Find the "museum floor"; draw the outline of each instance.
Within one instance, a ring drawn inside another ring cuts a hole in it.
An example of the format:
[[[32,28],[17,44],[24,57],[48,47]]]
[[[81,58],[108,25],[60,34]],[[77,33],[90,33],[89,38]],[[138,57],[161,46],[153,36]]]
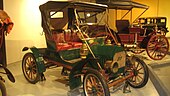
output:
[[[40,82],[36,84],[31,84],[27,82],[22,73],[21,66],[21,61],[11,64],[9,64],[8,68],[11,70],[15,77],[16,81],[15,83],[11,83],[7,78],[5,78],[6,82],[5,83],[7,90],[8,96],[68,96],[69,87],[59,81],[63,77],[60,75],[61,69],[61,68],[48,69],[45,73],[46,81]],[[170,78],[168,75],[169,72],[170,74],[170,54],[167,55],[163,60],[157,61],[147,59],[148,58],[146,55],[145,51],[142,55],[146,57],[147,57],[147,58],[143,61],[145,61],[147,64],[157,76],[159,78],[158,83],[160,79],[160,83],[164,85],[163,87],[166,87],[166,89],[170,89],[170,85],[169,82]],[[149,80],[146,86],[142,88],[138,89],[129,88],[131,89],[131,92],[129,93],[123,93],[123,92],[120,88],[118,91],[114,92],[113,92],[112,88],[110,88],[111,96],[167,96],[165,95],[160,95],[158,91],[159,88],[160,90],[160,86],[157,86],[157,89],[155,85],[159,85],[157,83],[155,84],[156,83],[151,81],[154,79],[155,81],[155,76],[154,78],[150,76],[151,77]],[[158,66],[153,66],[155,65],[160,65]],[[77,95],[80,96],[82,95]]]

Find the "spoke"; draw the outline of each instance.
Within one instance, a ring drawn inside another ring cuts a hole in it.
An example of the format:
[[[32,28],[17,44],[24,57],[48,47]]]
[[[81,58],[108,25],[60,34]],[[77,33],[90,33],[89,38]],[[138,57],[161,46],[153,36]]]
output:
[[[97,85],[96,90],[98,95],[96,96],[103,96],[101,95],[105,92],[103,92],[103,89],[100,83],[99,85],[98,83],[98,87]]]
[[[27,59],[26,62],[26,63],[29,67],[30,64],[29,59]]]
[[[88,82],[90,86],[91,85],[92,87],[92,83],[89,78],[88,80],[87,78],[87,84]]]
[[[98,91],[97,94],[97,96],[102,96],[103,92]]]
[[[157,49],[155,49],[151,52],[154,52],[150,55],[153,56],[154,55],[156,51],[155,50]]]
[[[150,45],[148,48],[150,50],[154,50],[155,49],[155,45],[151,47]]]
[[[102,89],[102,85],[101,87],[100,85],[95,88],[99,91],[104,91]]]
[[[25,72],[29,77],[29,71],[31,70],[25,70]]]
[[[138,69],[139,65],[139,63],[137,63],[136,69]]]
[[[31,77],[31,71],[29,69],[28,76],[30,79]]]
[[[138,77],[134,76],[135,81],[134,79],[135,84],[137,84],[136,79]]]
[[[142,72],[138,72],[138,74],[145,74]]]
[[[30,65],[29,64],[29,63],[26,63],[25,65],[28,69]]]
[[[33,78],[33,74],[32,70],[30,71],[31,79]]]
[[[134,80],[135,76],[132,77],[132,82],[134,82]]]
[[[27,70],[31,67],[27,64],[25,64],[25,68],[24,66],[25,70]]]
[[[138,76],[139,78],[143,80],[143,79],[139,74]]]
[[[144,68],[142,67],[138,69],[136,70],[138,71],[142,69]]]
[[[90,96],[91,96],[92,92],[93,94],[92,90],[88,90],[87,94]]]
[[[96,86],[98,85],[95,77],[93,77],[94,87],[98,87]]]
[[[31,57],[28,57],[28,62],[30,65],[31,61]]]
[[[134,62],[132,69],[132,70],[135,69],[136,69],[135,64]]]
[[[87,91],[88,90],[92,90],[92,86],[90,81],[88,80],[87,79],[86,86]]]
[[[86,88],[87,89],[91,90],[92,88],[92,87],[87,85]]]
[[[90,77],[91,86],[92,85],[94,85],[94,82],[92,77]]]

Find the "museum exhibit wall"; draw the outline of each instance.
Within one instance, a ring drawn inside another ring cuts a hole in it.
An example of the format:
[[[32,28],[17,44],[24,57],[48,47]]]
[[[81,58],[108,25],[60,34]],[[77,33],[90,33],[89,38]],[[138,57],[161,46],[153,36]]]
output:
[[[149,6],[150,6],[149,10],[147,10],[145,14],[144,13],[143,17],[154,16],[163,16],[167,17],[168,20],[167,25],[168,29],[170,30],[170,14],[169,10],[170,6],[169,7],[170,1],[170,0],[135,0],[135,1],[143,3],[144,1],[144,5],[145,4]],[[170,32],[167,34],[167,37],[170,37]]]
[[[12,19],[14,23],[14,25],[13,29],[9,35],[7,36],[6,37],[6,46],[7,60],[7,64],[8,64],[22,60],[22,56],[24,55],[24,52],[22,52],[22,48],[25,46],[27,46],[46,47],[46,43],[43,35],[42,34],[43,31],[41,27],[41,17],[39,9],[39,5],[44,3],[49,0],[12,0],[4,0],[4,9],[9,15]]]
[[[9,35],[7,36],[6,37],[6,46],[7,60],[7,64],[8,64],[22,60],[22,56],[26,53],[22,52],[22,48],[25,46],[31,46],[42,47],[46,47],[46,45],[44,35],[42,35],[41,21],[41,17],[39,9],[39,5],[49,0],[4,0],[4,9],[9,15],[12,19],[14,23],[15,24],[13,29]],[[133,0],[144,4],[145,4],[151,7],[149,9],[146,13],[143,14],[144,17],[153,16],[166,16],[169,20],[170,16],[170,12],[168,12],[169,5],[167,4],[170,4],[170,0]],[[111,11],[110,18],[109,16],[110,20],[109,24],[112,28],[114,25],[114,21],[111,20],[114,19],[114,11]],[[136,10],[136,12],[134,12],[137,17],[139,11],[140,10]],[[118,14],[118,18],[119,17],[123,15],[123,11],[121,14]],[[168,21],[168,26],[170,29],[170,24]],[[169,33],[166,35],[170,37],[170,33]],[[66,1],[68,0],[63,0]]]

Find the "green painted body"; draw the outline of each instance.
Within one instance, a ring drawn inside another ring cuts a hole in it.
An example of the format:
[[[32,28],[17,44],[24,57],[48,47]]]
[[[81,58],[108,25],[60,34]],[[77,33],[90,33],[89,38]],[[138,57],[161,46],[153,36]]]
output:
[[[105,45],[104,43],[104,39],[93,39],[93,44],[90,44],[88,40],[87,41],[93,53],[96,57],[98,59],[94,59],[90,52],[89,53],[86,59],[76,60],[78,61],[73,63],[67,62],[71,60],[75,60],[79,58],[80,58],[80,48],[74,49],[65,50],[58,52],[57,53],[54,49],[53,52],[51,48],[51,50],[49,50],[50,46],[44,55],[48,56],[50,59],[56,61],[54,62],[59,62],[63,64],[71,67],[69,78],[70,84],[70,89],[73,89],[81,85],[82,83],[80,77],[76,77],[76,79],[74,76],[80,73],[82,73],[83,68],[86,64],[86,68],[87,66],[98,70],[99,68],[97,64],[97,62],[99,62],[101,67],[104,68],[105,61],[108,60],[112,60],[115,54],[115,53],[119,52],[124,51],[123,47],[115,45]],[[120,68],[118,72],[111,77],[117,77],[117,73],[121,73],[124,72],[124,68]]]
[[[45,51],[40,51],[43,49],[39,49],[34,47],[30,48],[34,55],[36,59],[36,63],[38,67],[38,72],[41,73],[45,72],[45,66],[43,60],[43,58],[44,56],[49,58],[54,61],[63,64],[72,68],[70,71],[69,79],[70,83],[69,82],[70,88],[71,89],[73,89],[81,85],[82,84],[81,79],[80,77],[76,77],[75,79],[75,75],[82,73],[83,68],[86,64],[86,67],[90,67],[98,70],[99,68],[97,64],[97,62],[99,62],[101,67],[104,68],[105,61],[108,60],[112,60],[115,54],[115,53],[119,52],[124,51],[123,47],[115,45],[105,45],[103,42],[104,42],[104,38],[103,40],[96,40],[94,39],[95,42],[98,42],[93,45],[91,45],[89,44],[91,49],[93,53],[96,57],[98,59],[94,59],[90,52],[89,53],[86,59],[81,59],[77,60],[77,62],[72,63],[68,62],[71,60],[75,60],[79,58],[80,58],[80,48],[74,49],[65,50],[58,52],[49,48],[45,49]],[[118,73],[122,73],[124,70],[124,68],[120,68],[118,72],[112,75],[114,76],[111,76],[116,78]]]
[[[39,50],[35,47],[31,47],[30,49],[33,53],[34,57],[35,57],[38,70],[38,73],[42,73],[46,71],[46,69],[44,63],[43,55],[41,54],[40,54]]]

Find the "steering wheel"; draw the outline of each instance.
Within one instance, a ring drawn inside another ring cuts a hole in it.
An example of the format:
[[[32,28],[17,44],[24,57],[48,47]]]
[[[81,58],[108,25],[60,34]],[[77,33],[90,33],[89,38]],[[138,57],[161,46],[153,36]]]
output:
[[[89,38],[89,35],[88,35],[88,29],[89,29],[89,26],[86,25],[85,26],[82,26],[80,27],[81,33],[79,32],[77,34],[80,39]],[[81,34],[82,33],[82,35]],[[84,35],[82,36],[82,35]]]
[[[90,26],[85,25],[81,27],[80,28],[80,29],[82,32],[87,34],[89,27]]]

